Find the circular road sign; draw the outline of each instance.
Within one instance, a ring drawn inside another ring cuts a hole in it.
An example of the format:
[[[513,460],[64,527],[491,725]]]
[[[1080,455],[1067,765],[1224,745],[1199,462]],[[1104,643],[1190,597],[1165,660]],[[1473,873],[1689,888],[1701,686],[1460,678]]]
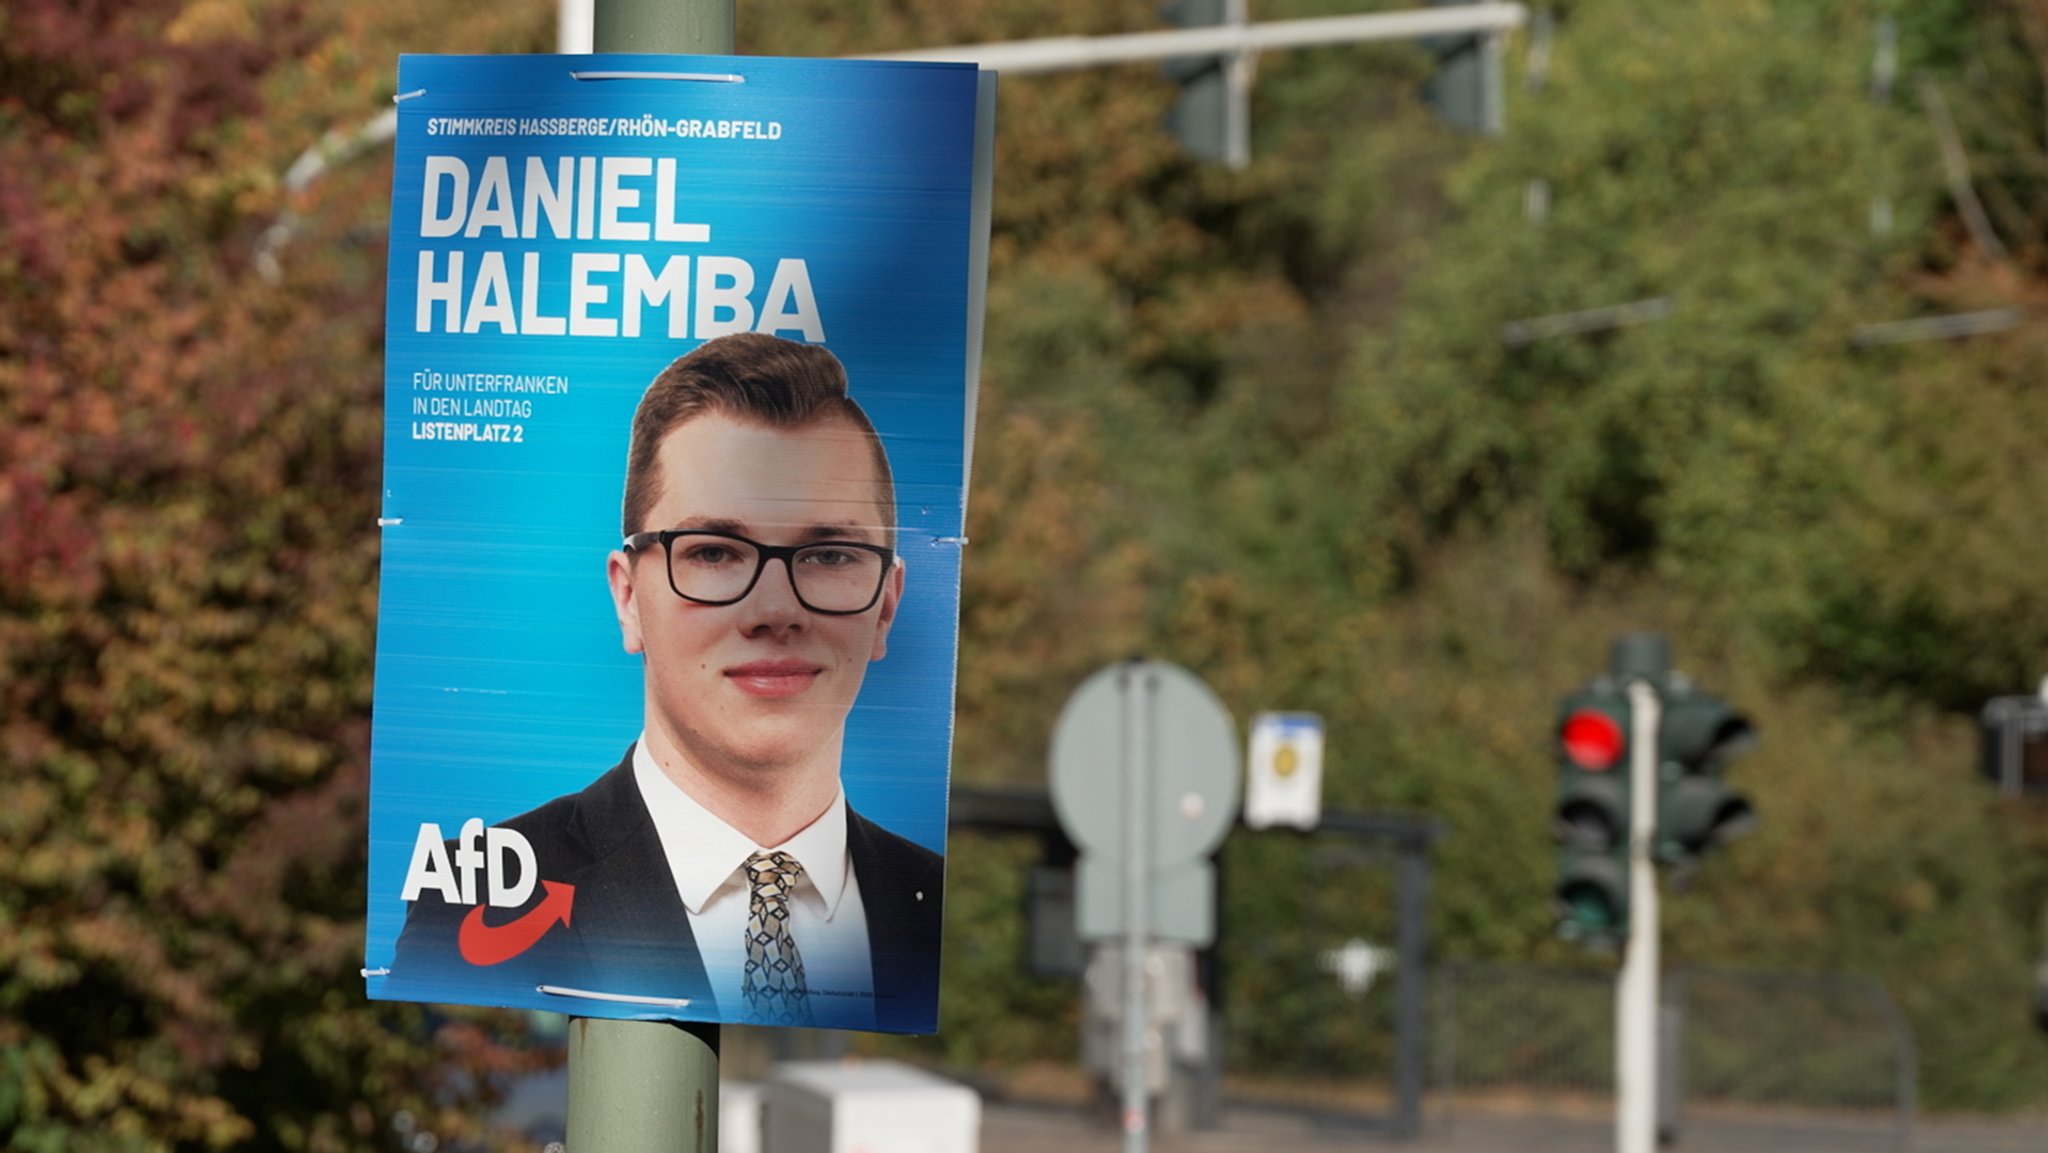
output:
[[[1135,661],[1111,665],[1090,676],[1067,700],[1053,732],[1050,781],[1054,807],[1065,831],[1084,852],[1121,860],[1124,835],[1124,781],[1131,694],[1139,694],[1142,716],[1150,821],[1146,837],[1153,870],[1166,870],[1212,853],[1237,817],[1241,772],[1237,736],[1229,711],[1207,685],[1184,668],[1159,662]]]

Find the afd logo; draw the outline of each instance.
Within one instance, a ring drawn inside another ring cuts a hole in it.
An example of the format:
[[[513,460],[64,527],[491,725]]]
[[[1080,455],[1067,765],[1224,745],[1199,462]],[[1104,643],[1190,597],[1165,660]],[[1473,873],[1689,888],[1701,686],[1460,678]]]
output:
[[[447,905],[472,906],[460,925],[457,948],[465,961],[478,966],[495,965],[521,955],[538,943],[556,924],[570,924],[574,886],[539,879],[535,854],[527,838],[510,828],[486,827],[480,818],[471,818],[462,825],[451,860],[446,839],[437,823],[421,824],[401,896],[405,902],[415,902],[424,891],[434,890]],[[499,925],[485,923],[485,907],[517,908],[530,899],[537,884],[546,891],[541,901],[524,915]],[[479,903],[479,876],[483,885],[483,903]]]

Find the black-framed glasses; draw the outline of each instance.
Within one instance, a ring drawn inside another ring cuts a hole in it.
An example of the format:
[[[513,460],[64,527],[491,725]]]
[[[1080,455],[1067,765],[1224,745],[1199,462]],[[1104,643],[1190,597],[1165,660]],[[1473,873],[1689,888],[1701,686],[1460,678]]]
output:
[[[622,547],[629,553],[660,544],[666,554],[669,582],[673,592],[686,601],[709,606],[732,605],[750,594],[770,560],[783,561],[798,601],[809,611],[829,615],[855,615],[866,611],[877,602],[895,554],[890,548],[860,542],[831,540],[788,546],[767,545],[735,534],[704,530],[662,530],[626,536]]]

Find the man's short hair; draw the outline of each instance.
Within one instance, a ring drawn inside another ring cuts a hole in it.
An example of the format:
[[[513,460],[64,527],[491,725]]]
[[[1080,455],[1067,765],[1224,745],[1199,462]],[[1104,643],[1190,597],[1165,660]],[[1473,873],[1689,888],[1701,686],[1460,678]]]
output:
[[[622,536],[656,528],[643,523],[657,502],[661,485],[659,448],[669,433],[696,417],[714,413],[776,429],[792,429],[830,420],[846,420],[869,439],[878,480],[877,501],[885,516],[883,527],[893,548],[895,503],[892,473],[883,443],[864,410],[848,394],[847,373],[838,358],[822,347],[757,333],[738,333],[716,338],[672,362],[651,382],[637,406],[631,429],[622,514]]]

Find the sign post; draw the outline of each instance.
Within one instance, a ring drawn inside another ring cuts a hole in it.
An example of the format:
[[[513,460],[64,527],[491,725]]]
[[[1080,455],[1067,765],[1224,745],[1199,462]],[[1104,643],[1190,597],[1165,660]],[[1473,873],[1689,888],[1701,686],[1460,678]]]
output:
[[[1148,919],[1146,905],[1149,857],[1147,831],[1152,770],[1146,731],[1158,685],[1157,672],[1135,661],[1119,670],[1119,686],[1125,707],[1123,785],[1124,832],[1123,1007],[1123,1086],[1121,1116],[1125,1153],[1144,1153],[1148,1133],[1146,1060],[1147,1036],[1145,969]]]
[[[1053,733],[1050,776],[1055,811],[1082,854],[1077,866],[1077,929],[1084,940],[1119,943],[1118,1040],[1113,1068],[1120,1087],[1122,1128],[1128,1153],[1142,1153],[1149,1131],[1147,1097],[1157,1065],[1153,1045],[1161,1030],[1147,976],[1154,943],[1199,947],[1214,941],[1215,876],[1209,858],[1235,820],[1241,790],[1235,727],[1226,708],[1202,682],[1184,669],[1156,662],[1130,661],[1097,671],[1068,699]]]

